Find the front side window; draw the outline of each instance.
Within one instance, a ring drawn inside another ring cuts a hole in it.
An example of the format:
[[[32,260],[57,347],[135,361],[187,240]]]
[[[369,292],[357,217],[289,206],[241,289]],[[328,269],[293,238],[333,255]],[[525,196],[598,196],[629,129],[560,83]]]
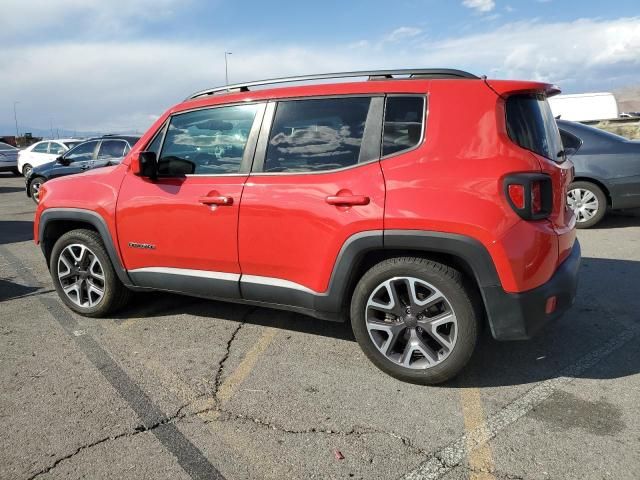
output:
[[[358,163],[365,126],[371,100],[367,97],[301,100],[280,102],[277,107],[268,143],[263,172],[308,172],[332,170],[347,167]]]
[[[245,147],[258,109],[258,105],[240,105],[193,111],[173,116],[169,124],[158,163],[159,173],[167,175],[172,175],[172,165],[188,163],[193,165],[195,174],[228,174],[239,173]],[[154,148],[156,138],[148,148]]]
[[[424,97],[414,97],[392,96],[387,98],[385,110],[382,155],[385,156],[397,153],[415,147],[421,141],[424,118]]]
[[[48,142],[41,142],[34,147],[32,151],[38,153],[47,153],[48,151]]]
[[[98,141],[91,141],[80,144],[73,149],[69,150],[64,156],[66,160],[74,162],[83,161],[88,161],[93,159],[93,154],[98,143]]]
[[[83,142],[79,141],[76,141],[78,142],[69,141],[71,142],[63,142],[65,146],[69,149],[73,148],[79,144]]]
[[[521,147],[557,162],[565,159],[560,154],[563,148],[557,125],[545,96],[540,94],[535,95],[513,95],[508,98],[506,104],[506,116],[508,133],[511,139]]]
[[[123,158],[125,154],[127,145],[126,141],[118,140],[103,140],[100,146],[98,153],[98,158],[104,160],[119,160]]]

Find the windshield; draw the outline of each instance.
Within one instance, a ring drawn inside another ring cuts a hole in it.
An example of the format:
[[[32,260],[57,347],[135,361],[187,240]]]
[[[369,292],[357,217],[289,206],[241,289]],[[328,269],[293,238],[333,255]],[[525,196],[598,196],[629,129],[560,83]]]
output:
[[[509,137],[518,145],[533,152],[557,162],[563,161],[565,156],[561,154],[563,148],[557,125],[545,96],[541,94],[529,94],[525,95],[514,95],[508,98],[506,105],[507,126]]]
[[[81,141],[73,141],[69,142],[63,142],[65,146],[69,149],[70,149],[74,148],[77,144],[78,145],[83,142]]]

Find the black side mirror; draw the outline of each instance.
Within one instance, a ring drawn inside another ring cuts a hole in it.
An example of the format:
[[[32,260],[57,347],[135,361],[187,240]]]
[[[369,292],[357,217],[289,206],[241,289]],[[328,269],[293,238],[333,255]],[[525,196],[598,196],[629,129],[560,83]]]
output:
[[[157,160],[155,152],[148,151],[144,151],[139,153],[138,161],[139,161],[140,172],[139,175],[143,177],[147,177],[153,180],[157,179],[158,169]]]
[[[61,155],[56,158],[56,162],[66,166],[67,164],[68,166],[70,162],[63,156],[65,155]]]

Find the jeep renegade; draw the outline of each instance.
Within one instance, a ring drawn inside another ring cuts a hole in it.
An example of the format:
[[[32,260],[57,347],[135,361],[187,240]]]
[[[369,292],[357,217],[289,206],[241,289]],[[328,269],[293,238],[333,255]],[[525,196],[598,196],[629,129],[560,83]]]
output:
[[[355,336],[367,357],[382,370],[403,381],[426,384],[442,382],[455,376],[471,358],[481,326],[487,325],[496,340],[526,339],[567,310],[574,301],[580,257],[573,213],[566,203],[567,187],[574,176],[546,98],[559,92],[557,87],[539,82],[490,80],[457,70],[426,69],[332,74],[279,79],[199,91],[161,116],[120,164],[44,183],[34,225],[35,241],[41,245],[59,296],[68,307],[85,316],[102,317],[125,305],[132,290],[158,290],[295,311],[328,321],[350,319]],[[369,77],[348,83],[320,83],[319,79]],[[313,81],[317,83],[274,88],[275,83]]]

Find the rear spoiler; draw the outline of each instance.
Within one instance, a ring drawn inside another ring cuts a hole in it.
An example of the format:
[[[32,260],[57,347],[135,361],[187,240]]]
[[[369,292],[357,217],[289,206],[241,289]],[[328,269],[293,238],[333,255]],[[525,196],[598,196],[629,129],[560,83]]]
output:
[[[561,93],[561,89],[556,85],[547,83],[530,81],[491,80],[484,78],[484,80],[488,87],[492,90],[499,96],[504,98],[510,95],[528,93],[544,93],[547,97],[551,97],[560,93]]]

